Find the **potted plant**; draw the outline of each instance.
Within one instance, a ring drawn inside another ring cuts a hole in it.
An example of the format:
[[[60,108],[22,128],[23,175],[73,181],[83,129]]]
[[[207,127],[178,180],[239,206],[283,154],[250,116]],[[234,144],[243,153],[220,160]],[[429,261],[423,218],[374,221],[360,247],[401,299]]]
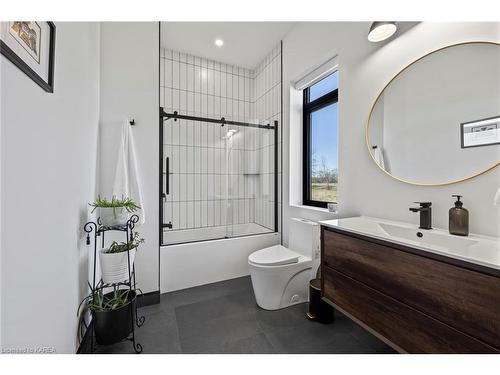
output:
[[[92,319],[96,340],[98,344],[106,345],[115,343],[121,341],[129,335],[133,327],[136,308],[136,299],[137,295],[136,291],[129,289],[117,289],[110,292],[106,293],[100,288],[83,299],[78,309],[78,314],[80,317],[80,324],[84,324],[84,317],[86,312],[90,310],[92,314]]]
[[[92,213],[98,208],[102,226],[109,227],[121,226],[126,225],[130,213],[132,213],[142,208],[132,199],[125,196],[118,200],[114,195],[110,201],[106,198],[102,198],[101,198],[100,194],[94,202],[88,204],[93,208],[91,212]]]
[[[109,248],[102,249],[99,253],[99,257],[102,275],[101,275],[103,282],[107,284],[118,283],[129,280],[129,265],[131,270],[134,263],[137,247],[144,242],[144,238],[139,238],[139,233],[135,232],[133,238],[127,242],[119,242],[113,241]]]

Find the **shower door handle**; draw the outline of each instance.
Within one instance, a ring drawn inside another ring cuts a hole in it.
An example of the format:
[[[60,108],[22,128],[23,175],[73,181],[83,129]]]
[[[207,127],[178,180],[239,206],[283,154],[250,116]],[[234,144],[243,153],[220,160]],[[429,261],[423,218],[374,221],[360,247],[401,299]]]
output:
[[[166,182],[166,195],[169,195],[169,190],[170,190],[169,186],[170,184],[169,180],[170,178],[169,161],[169,157],[166,157],[166,178],[165,176]]]

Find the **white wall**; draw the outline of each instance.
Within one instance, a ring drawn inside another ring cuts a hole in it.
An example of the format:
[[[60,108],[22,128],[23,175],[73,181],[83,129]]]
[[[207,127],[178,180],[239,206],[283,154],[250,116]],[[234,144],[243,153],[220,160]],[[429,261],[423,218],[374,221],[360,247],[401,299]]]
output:
[[[16,348],[52,347],[59,353],[74,353],[76,349],[77,307],[86,292],[88,269],[88,251],[82,229],[88,218],[87,204],[95,196],[99,93],[99,23],[56,23],[55,86],[53,94],[46,93],[4,57],[0,57],[1,81],[1,137],[0,142],[1,178],[0,198],[1,210],[0,224],[1,238],[1,343],[3,349]]]
[[[284,180],[283,193],[285,202],[296,203],[297,196],[295,186],[301,186],[301,164],[300,160],[301,130],[300,121],[290,120],[290,108],[296,108],[296,99],[290,107],[290,82],[300,77],[310,69],[318,66],[338,52],[340,69],[339,106],[340,138],[339,161],[340,166],[339,187],[339,208],[341,216],[369,215],[418,224],[418,216],[407,211],[413,201],[428,200],[433,202],[433,218],[435,227],[448,228],[448,210],[453,204],[451,194],[464,194],[464,206],[470,210],[470,232],[491,235],[500,235],[500,210],[492,204],[495,192],[500,184],[500,167],[471,180],[449,186],[439,187],[420,187],[404,184],[384,174],[373,162],[365,146],[364,127],[371,107],[378,93],[393,76],[405,66],[419,57],[435,49],[458,42],[481,40],[500,40],[499,23],[424,23],[417,25],[398,38],[387,43],[377,44],[368,42],[366,38],[370,23],[300,23],[285,37],[283,46],[284,64],[284,151],[284,173],[290,177]],[[288,241],[287,219],[296,216],[317,219],[333,217],[326,212],[289,205],[284,209],[284,244]]]
[[[100,156],[101,163],[100,184],[100,193],[107,196],[112,195],[112,190],[119,138],[122,122],[128,118],[134,118],[136,123],[133,129],[139,170],[142,182],[146,220],[145,224],[136,228],[146,241],[140,248],[136,257],[136,267],[138,287],[145,293],[159,290],[159,249],[158,232],[159,178],[158,174],[159,164],[159,85],[159,31],[157,22],[106,22],[101,24],[101,70],[100,103],[101,107],[100,120],[101,131]]]

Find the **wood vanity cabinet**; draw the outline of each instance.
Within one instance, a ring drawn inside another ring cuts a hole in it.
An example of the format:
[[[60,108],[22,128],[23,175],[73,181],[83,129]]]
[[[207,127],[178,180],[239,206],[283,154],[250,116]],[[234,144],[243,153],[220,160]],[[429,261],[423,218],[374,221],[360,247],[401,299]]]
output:
[[[500,353],[500,271],[481,266],[372,238],[322,226],[321,234],[322,238],[322,297],[355,320],[372,330],[402,352],[415,353]]]

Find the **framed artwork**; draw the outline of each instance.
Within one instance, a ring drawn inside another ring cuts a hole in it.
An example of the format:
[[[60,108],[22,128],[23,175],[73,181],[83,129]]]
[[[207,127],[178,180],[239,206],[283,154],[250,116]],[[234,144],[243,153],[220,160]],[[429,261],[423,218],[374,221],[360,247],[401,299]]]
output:
[[[487,118],[464,123],[461,124],[461,148],[466,148],[500,144],[500,115],[495,117]]]
[[[56,28],[53,22],[21,21],[11,21],[7,22],[0,22],[0,52],[9,60],[29,77],[43,89],[51,94],[54,90],[54,72],[55,34]]]

